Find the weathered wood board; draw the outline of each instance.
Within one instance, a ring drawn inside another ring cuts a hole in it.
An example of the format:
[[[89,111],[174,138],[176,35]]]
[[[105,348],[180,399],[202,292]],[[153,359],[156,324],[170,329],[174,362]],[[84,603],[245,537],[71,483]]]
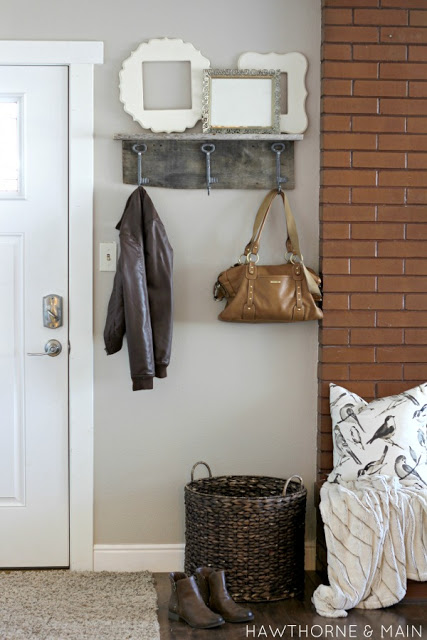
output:
[[[276,155],[271,149],[272,140],[214,140],[215,150],[211,155],[211,176],[218,179],[218,184],[211,184],[211,189],[270,189],[276,187]],[[206,155],[200,150],[204,141],[162,139],[164,140],[146,140],[147,150],[142,156],[142,176],[149,179],[149,186],[179,189],[206,189]],[[131,147],[140,140],[122,140],[123,170],[123,182],[127,184],[137,184],[137,155]],[[282,189],[293,189],[295,185],[294,178],[294,141],[287,141],[285,150],[281,153],[281,175],[287,177],[287,182],[282,184]]]

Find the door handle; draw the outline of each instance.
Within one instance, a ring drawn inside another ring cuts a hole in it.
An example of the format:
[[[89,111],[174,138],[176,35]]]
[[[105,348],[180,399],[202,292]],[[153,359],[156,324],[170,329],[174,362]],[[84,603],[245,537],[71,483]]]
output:
[[[45,353],[27,353],[28,356],[46,356],[55,357],[59,355],[62,350],[62,345],[58,340],[52,339],[45,344]]]

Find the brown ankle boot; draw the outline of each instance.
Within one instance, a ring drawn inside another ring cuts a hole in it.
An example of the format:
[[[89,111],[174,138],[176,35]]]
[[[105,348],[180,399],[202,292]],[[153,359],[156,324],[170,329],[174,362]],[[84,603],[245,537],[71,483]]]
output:
[[[169,605],[168,617],[172,620],[181,620],[193,627],[203,629],[216,627],[224,624],[224,620],[221,616],[213,612],[207,607],[200,594],[195,580],[193,576],[189,577],[184,573],[180,572],[169,573],[172,589]]]
[[[229,594],[226,585],[224,570],[215,570],[209,567],[196,568],[195,577],[200,593],[207,606],[213,611],[220,613],[226,622],[245,622],[254,620],[254,615],[250,610],[235,603]]]

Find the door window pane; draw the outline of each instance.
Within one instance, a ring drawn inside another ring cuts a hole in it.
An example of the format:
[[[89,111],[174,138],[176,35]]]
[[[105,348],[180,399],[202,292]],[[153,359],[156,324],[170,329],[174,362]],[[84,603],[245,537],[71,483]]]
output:
[[[20,184],[20,157],[21,153],[20,126],[20,113],[21,99],[18,97],[0,96],[0,197],[8,197],[19,196],[21,191]]]

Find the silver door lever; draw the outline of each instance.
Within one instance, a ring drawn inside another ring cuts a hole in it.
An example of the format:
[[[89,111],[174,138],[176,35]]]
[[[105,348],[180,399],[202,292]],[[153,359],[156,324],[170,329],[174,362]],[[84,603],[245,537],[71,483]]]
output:
[[[56,340],[52,339],[46,343],[45,348],[45,353],[27,353],[28,356],[46,356],[55,357],[60,354],[62,350],[62,346],[60,342]]]

